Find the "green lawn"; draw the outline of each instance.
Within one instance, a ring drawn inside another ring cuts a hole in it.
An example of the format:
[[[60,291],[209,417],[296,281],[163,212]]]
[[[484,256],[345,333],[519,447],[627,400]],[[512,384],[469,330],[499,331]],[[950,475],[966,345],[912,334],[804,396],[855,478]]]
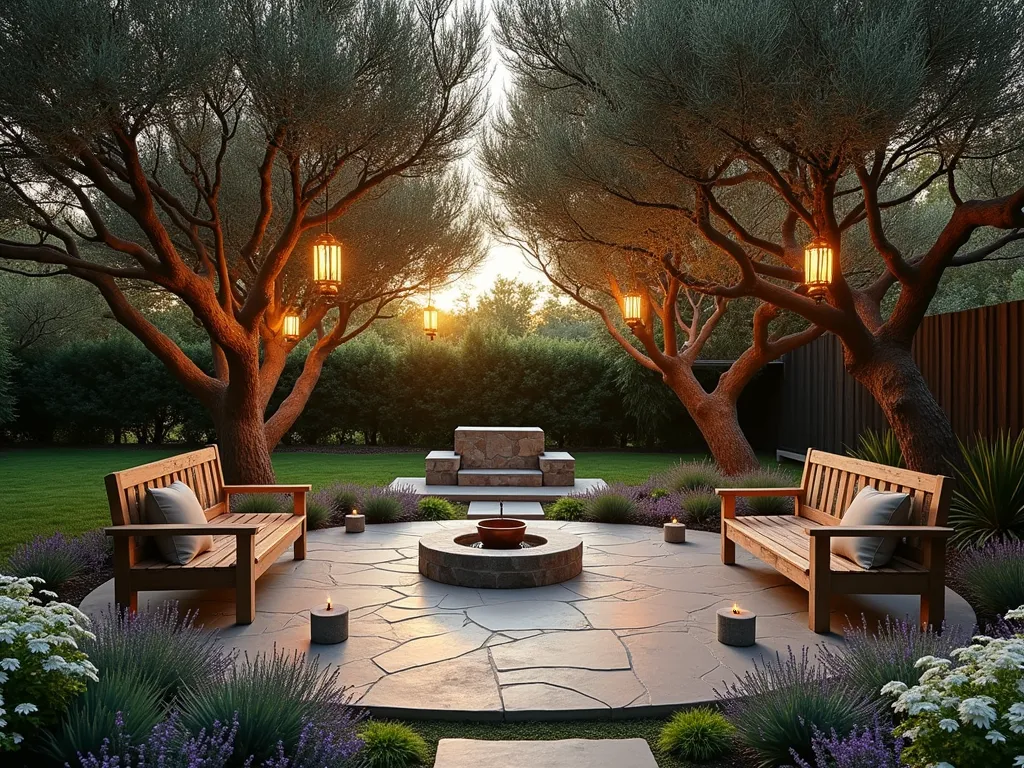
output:
[[[0,451],[0,562],[20,543],[39,533],[62,532],[76,534],[110,523],[102,478],[107,473],[167,457],[181,450],[174,448],[138,448],[132,447],[23,449]],[[279,482],[312,483],[315,489],[340,482],[367,484],[387,484],[397,476],[422,476],[424,453],[360,454],[286,452],[273,455]],[[638,482],[682,459],[701,458],[695,455],[600,452],[577,452],[577,475],[583,477],[601,477],[610,482]]]

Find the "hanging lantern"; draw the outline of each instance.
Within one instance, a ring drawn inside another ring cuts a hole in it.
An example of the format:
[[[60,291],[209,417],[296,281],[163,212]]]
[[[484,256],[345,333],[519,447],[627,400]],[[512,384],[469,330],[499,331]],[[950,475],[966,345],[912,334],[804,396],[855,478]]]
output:
[[[642,314],[641,316],[642,303],[641,294],[634,292],[626,294],[623,298],[623,314],[625,322],[631,329],[642,324]]]
[[[318,292],[322,295],[337,295],[341,282],[342,258],[342,245],[335,237],[328,232],[324,232],[316,238],[313,244],[313,282]]]
[[[283,336],[287,342],[296,342],[300,337],[300,327],[301,321],[299,315],[293,311],[289,311],[284,315],[283,328]]]
[[[834,251],[827,241],[820,237],[816,237],[804,248],[804,283],[807,287],[808,294],[820,303],[825,296],[833,278]]]
[[[426,335],[433,341],[438,331],[438,310],[432,304],[428,304],[423,311],[423,328]]]

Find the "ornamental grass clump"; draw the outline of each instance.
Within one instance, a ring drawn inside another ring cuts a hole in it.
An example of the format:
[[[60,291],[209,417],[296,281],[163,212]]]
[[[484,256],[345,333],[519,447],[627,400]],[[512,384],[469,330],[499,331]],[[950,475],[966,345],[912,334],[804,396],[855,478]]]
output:
[[[1017,632],[1002,638],[976,636],[970,645],[952,651],[949,658],[925,656],[916,661],[921,673],[919,682],[911,687],[901,681],[892,681],[882,691],[893,699],[892,710],[902,718],[898,730],[909,743],[903,751],[901,759],[914,768],[929,766],[1024,766],[1024,634]],[[1005,619],[1010,623],[1024,620],[1023,605],[1006,613]]]
[[[327,499],[321,493],[308,497],[306,505],[306,520],[307,530],[316,530],[328,527],[331,523],[332,512]]]
[[[661,483],[670,489],[677,492],[700,491],[712,491],[723,484],[723,477],[720,470],[713,461],[698,461],[682,462],[672,467],[663,474],[660,479]]]
[[[965,597],[978,614],[983,623],[1003,614],[1012,608],[1024,604],[1024,541],[994,541],[984,547],[961,552],[952,564],[950,571],[950,583],[956,591]]]
[[[992,440],[980,438],[969,446],[961,443],[963,467],[954,467],[957,480],[950,509],[949,523],[955,530],[952,542],[960,547],[984,545],[993,540],[1024,538],[1024,431],[1014,441],[1005,433]]]
[[[359,511],[365,515],[367,523],[391,523],[417,519],[419,497],[409,488],[397,488],[376,486],[365,490],[362,496]]]
[[[193,733],[217,723],[230,722],[237,715],[236,755],[254,755],[257,765],[279,753],[278,741],[286,752],[294,751],[305,728],[309,725],[329,729],[347,707],[348,696],[338,683],[339,670],[321,670],[318,657],[306,657],[298,653],[288,654],[275,648],[273,654],[259,654],[233,666],[222,681],[212,681],[183,691],[180,700],[183,726]]]
[[[785,488],[794,486],[796,482],[791,474],[780,468],[772,468],[759,470],[728,478],[726,487],[741,488]],[[738,503],[745,512],[756,515],[774,515],[793,514],[794,497],[780,496],[751,496],[739,498]]]
[[[427,521],[437,521],[457,519],[459,516],[458,509],[448,500],[438,497],[427,497],[419,500],[417,512],[419,519]]]
[[[240,494],[231,498],[230,507],[232,513],[243,514],[266,514],[290,511],[284,496],[277,494]]]
[[[346,515],[359,508],[361,497],[364,490],[361,486],[350,484],[345,484],[331,488],[327,492],[332,498],[332,506],[335,516],[341,516]]]
[[[718,711],[709,707],[699,707],[676,713],[661,730],[657,746],[661,752],[686,760],[704,762],[722,756],[730,750],[735,730],[731,723]]]
[[[634,500],[623,493],[611,492],[602,492],[588,499],[586,518],[592,522],[620,524],[631,522],[633,514],[636,509],[636,504]]]
[[[368,768],[407,768],[426,764],[429,760],[429,751],[423,738],[412,728],[402,723],[385,721],[372,721],[366,724],[360,735],[365,745],[361,756]]]
[[[864,615],[859,626],[848,624],[844,631],[844,647],[837,649],[824,645],[818,646],[822,662],[831,675],[846,682],[854,690],[873,700],[879,712],[888,712],[891,701],[880,692],[887,683],[898,680],[912,686],[918,682],[921,672],[916,666],[917,659],[923,656],[946,656],[970,638],[970,629],[955,625],[944,627],[941,634],[920,628],[917,623],[886,617],[872,632]]]
[[[0,752],[15,750],[41,728],[56,722],[72,700],[84,691],[88,682],[97,680],[97,668],[79,647],[92,638],[89,619],[74,606],[58,602],[43,604],[42,600],[55,600],[55,593],[40,589],[41,581],[38,577],[18,578],[0,574],[0,709],[6,710],[0,720]]]
[[[680,501],[680,507],[684,522],[689,526],[702,529],[713,528],[717,531],[721,506],[721,500],[715,493],[706,491],[695,491],[683,495]]]
[[[170,702],[184,689],[222,680],[232,664],[232,656],[223,649],[215,632],[205,630],[195,623],[197,616],[194,612],[181,612],[176,602],[167,602],[143,612],[132,613],[126,610],[109,610],[98,621],[94,638],[83,643],[82,647],[101,670],[145,670],[164,702]]]
[[[792,749],[804,760],[814,760],[812,745],[815,731],[849,733],[857,726],[872,720],[873,712],[871,701],[843,681],[833,679],[822,664],[810,662],[807,647],[798,659],[790,648],[787,656],[755,662],[753,670],[746,672],[723,691],[716,691],[726,714],[737,730],[738,741],[750,751],[761,768],[772,768],[792,763]]]

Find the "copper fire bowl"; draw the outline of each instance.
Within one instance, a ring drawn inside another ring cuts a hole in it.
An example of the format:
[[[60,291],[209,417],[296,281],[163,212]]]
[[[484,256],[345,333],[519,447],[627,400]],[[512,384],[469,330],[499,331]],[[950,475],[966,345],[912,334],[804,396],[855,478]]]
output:
[[[509,518],[493,518],[479,521],[477,525],[478,534],[483,547],[489,549],[509,549],[518,548],[524,540],[526,529],[526,522]]]

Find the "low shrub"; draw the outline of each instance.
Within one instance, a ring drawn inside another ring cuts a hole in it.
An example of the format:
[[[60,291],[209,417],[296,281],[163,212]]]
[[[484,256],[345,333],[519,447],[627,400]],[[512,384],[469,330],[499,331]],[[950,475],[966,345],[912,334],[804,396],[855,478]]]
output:
[[[277,494],[240,494],[231,499],[231,512],[241,514],[267,514],[288,511],[283,497]]]
[[[184,690],[180,697],[183,726],[194,734],[217,723],[231,722],[237,712],[239,726],[235,741],[235,755],[254,756],[256,765],[278,754],[278,741],[286,752],[294,751],[306,726],[328,728],[340,715],[348,701],[347,695],[337,682],[338,671],[321,670],[318,658],[280,652],[276,648],[272,654],[259,654],[233,666],[222,681],[214,681]]]
[[[586,515],[587,519],[595,522],[621,524],[630,522],[636,507],[635,501],[621,493],[611,492],[597,494],[588,500],[586,504],[587,511]]]
[[[955,530],[952,542],[959,546],[981,546],[994,539],[1024,539],[1024,431],[1014,440],[1005,434],[991,440],[979,439],[970,446],[961,444],[963,467],[954,467],[957,481],[950,508],[949,523]]]
[[[558,499],[547,507],[546,513],[546,517],[555,520],[575,522],[581,520],[585,517],[587,509],[587,505],[585,501],[579,497],[567,496]]]
[[[41,581],[36,577],[19,578],[0,575],[0,655],[4,662],[1,672],[5,678],[0,687],[0,707],[6,710],[0,721],[0,751],[14,750],[40,728],[56,721],[72,699],[86,689],[87,681],[97,681],[97,669],[80,648],[81,644],[92,638],[87,617],[74,606],[53,601],[43,606],[42,599],[53,599],[57,595],[46,590],[37,590]]]
[[[758,470],[729,478],[727,482],[727,487],[740,488],[782,488],[794,486],[794,478],[787,472],[780,468]],[[756,515],[777,515],[793,513],[793,497],[767,496],[744,497],[739,501],[747,512]]]
[[[1024,634],[1018,633],[999,638],[976,636],[970,645],[953,651],[950,659],[925,656],[917,660],[921,673],[920,681],[912,687],[895,680],[882,690],[893,699],[893,711],[904,718],[900,725],[901,733],[911,741],[903,750],[902,757],[910,766],[1007,766],[1020,764],[1019,755],[1024,754],[1024,705],[1020,703],[1024,682],[1024,668],[1020,661],[1024,654]],[[1024,621],[1024,605],[1007,613],[1005,617],[1010,622]]]
[[[845,645],[839,650],[824,645],[820,646],[820,658],[831,674],[847,683],[851,688],[874,701],[879,712],[887,712],[891,702],[881,694],[882,688],[891,681],[898,680],[910,685],[916,685],[922,671],[916,667],[917,659],[926,656],[946,657],[970,637],[970,629],[956,625],[945,627],[942,634],[923,630],[914,622],[886,618],[883,622],[879,622],[875,631],[870,631],[866,618],[862,617],[861,626],[849,625],[844,630]]]
[[[961,552],[952,563],[949,576],[951,586],[968,601],[978,614],[979,620],[991,620],[1013,608],[1024,603],[1024,541],[994,541],[986,546]]]
[[[680,502],[680,507],[683,514],[683,522],[692,527],[708,528],[714,523],[718,522],[721,506],[721,500],[716,494],[705,491],[694,491],[683,496]]]
[[[423,738],[412,728],[402,723],[383,721],[373,721],[366,724],[360,735],[365,745],[360,756],[364,759],[368,768],[404,768],[426,764],[429,760],[429,751]]]
[[[85,692],[71,703],[58,726],[45,739],[44,751],[59,764],[75,761],[79,754],[100,754],[105,743],[115,734],[125,741],[111,745],[118,750],[123,750],[125,744],[141,742],[163,718],[164,712],[159,687],[138,668],[122,668],[118,669],[103,669],[99,680],[88,685]]]
[[[453,520],[459,517],[458,509],[452,503],[445,499],[437,497],[427,497],[419,500],[418,505],[418,515],[420,519],[428,521]]]
[[[865,727],[861,733],[855,728],[848,736],[839,737],[834,730],[827,736],[819,732],[815,734],[813,742],[814,763],[811,763],[794,754],[796,768],[908,768],[908,764],[902,761],[901,755],[905,742],[901,737],[891,737],[891,728],[885,728],[876,720],[872,728]]]
[[[660,487],[655,487],[649,491],[648,496],[651,499],[656,501],[659,499],[667,497],[673,492],[666,488]]]
[[[306,518],[307,530],[315,530],[327,527],[331,522],[332,513],[328,505],[322,500],[315,497],[308,497],[306,507]]]
[[[48,536],[38,535],[31,540],[19,546],[9,558],[7,570],[16,577],[37,577],[43,580],[49,589],[59,589],[68,581],[96,565],[97,556],[95,544],[92,539],[73,538],[58,532]]]
[[[672,467],[664,473],[660,479],[668,488],[677,492],[696,491],[711,491],[722,485],[723,477],[717,466],[712,461],[697,461],[683,462]]]
[[[858,725],[872,720],[872,702],[843,681],[832,679],[823,665],[809,661],[808,649],[804,648],[799,659],[791,649],[785,659],[778,654],[774,660],[755,662],[754,667],[722,692],[716,691],[730,720],[736,728],[739,741],[754,754],[761,768],[772,768],[792,763],[791,748],[803,760],[814,760],[812,744],[816,731],[824,733],[849,733]]]
[[[97,623],[95,636],[81,645],[100,670],[145,670],[164,701],[170,702],[182,689],[221,680],[232,663],[232,656],[224,651],[215,632],[206,631],[195,623],[196,613],[181,613],[176,602],[167,602],[143,612],[111,611],[103,615]]]
[[[735,729],[721,713],[709,707],[700,707],[676,713],[661,730],[658,743],[659,748],[662,752],[687,760],[702,762],[722,756],[730,750]]]
[[[879,432],[868,428],[859,435],[857,447],[853,449],[847,449],[847,455],[862,460],[895,467],[905,467],[905,461],[898,441],[894,433],[890,429]]]

